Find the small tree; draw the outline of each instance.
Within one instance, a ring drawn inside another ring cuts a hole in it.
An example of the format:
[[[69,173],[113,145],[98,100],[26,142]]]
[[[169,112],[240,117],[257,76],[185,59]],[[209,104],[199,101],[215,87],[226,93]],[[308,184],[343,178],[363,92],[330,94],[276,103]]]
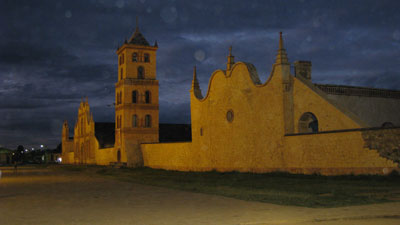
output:
[[[62,151],[62,143],[59,143],[57,146],[57,147],[54,152],[57,153],[61,153]]]
[[[14,155],[13,161],[21,161],[23,160],[23,156],[25,148],[21,145],[18,145],[18,146]]]

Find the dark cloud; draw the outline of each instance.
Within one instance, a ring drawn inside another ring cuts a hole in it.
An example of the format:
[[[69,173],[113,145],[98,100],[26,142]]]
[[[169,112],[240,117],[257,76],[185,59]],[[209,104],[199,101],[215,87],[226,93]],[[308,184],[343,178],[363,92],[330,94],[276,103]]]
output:
[[[43,46],[21,42],[11,41],[9,42],[0,44],[0,63],[4,64],[15,65],[15,64],[20,65],[31,65],[35,64],[43,66],[54,64],[66,64],[73,61],[78,58],[69,54],[66,50],[61,47],[57,46]]]
[[[151,44],[158,40],[157,74],[160,84],[160,121],[182,123],[190,121],[190,98],[189,93],[194,65],[196,65],[199,79],[203,93],[207,92],[209,78],[215,69],[224,69],[229,46],[232,45],[236,61],[246,61],[255,65],[261,80],[265,81],[270,74],[278,43],[278,32],[283,31],[286,46],[290,61],[301,60],[311,60],[313,64],[313,81],[320,83],[331,83],[395,89],[400,86],[400,54],[399,1],[393,0],[315,1],[301,0],[280,1],[276,0],[230,1],[197,0],[191,1],[110,0],[70,1],[19,1],[5,0],[0,2],[0,98],[0,111],[3,119],[0,123],[0,145],[15,148],[19,143],[31,147],[43,144],[53,147],[60,141],[61,123],[65,118],[73,128],[81,98],[87,95],[96,121],[114,121],[114,84],[117,79],[117,58],[114,50],[134,31],[136,16],[139,16],[140,30]]]
[[[175,103],[171,101],[165,101],[161,100],[160,103],[160,123],[172,123],[170,122],[177,123],[190,123],[190,109],[190,104],[188,101],[184,103]],[[190,96],[189,99],[190,101]]]

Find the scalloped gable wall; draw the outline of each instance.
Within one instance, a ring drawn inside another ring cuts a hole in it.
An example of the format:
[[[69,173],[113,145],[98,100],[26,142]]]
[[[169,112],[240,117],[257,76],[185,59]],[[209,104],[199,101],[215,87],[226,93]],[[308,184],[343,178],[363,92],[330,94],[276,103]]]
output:
[[[284,136],[291,128],[295,134],[298,129],[297,121],[303,112],[313,112],[319,120],[321,130],[329,130],[359,128],[360,124],[333,105],[322,96],[302,82],[289,74],[289,65],[274,64],[270,77],[264,85],[257,82],[258,77],[252,67],[245,63],[236,63],[230,73],[226,74],[221,70],[214,72],[210,79],[207,93],[203,99],[197,99],[191,90],[192,143],[146,144],[141,144],[144,160],[144,165],[154,168],[188,171],[208,171],[212,170],[225,171],[260,172],[283,171],[295,173],[318,173],[330,175],[357,173],[382,173],[383,168],[396,168],[397,164],[380,157],[378,153],[364,148],[364,141],[361,136],[361,132],[319,134],[295,136]],[[232,122],[227,121],[226,112],[231,109],[234,113],[234,118]],[[293,121],[284,121],[288,118]]]

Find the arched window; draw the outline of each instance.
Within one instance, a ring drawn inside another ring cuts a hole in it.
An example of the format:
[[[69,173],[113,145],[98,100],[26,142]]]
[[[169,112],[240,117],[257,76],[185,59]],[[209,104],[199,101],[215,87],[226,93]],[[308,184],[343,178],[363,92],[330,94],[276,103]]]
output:
[[[121,68],[120,75],[120,80],[124,79],[123,78],[123,68]]]
[[[123,65],[124,61],[124,54],[122,54],[122,61],[121,59]]]
[[[228,110],[226,115],[227,121],[231,123],[232,122],[234,118],[234,114],[232,109],[231,109],[229,110]]]
[[[138,127],[137,120],[137,115],[136,114],[132,116],[132,127]]]
[[[121,128],[122,122],[122,116],[120,116],[122,115],[118,116],[118,128]]]
[[[137,59],[138,57],[136,52],[132,54],[132,62],[137,62]]]
[[[145,103],[151,103],[151,98],[150,91],[146,91],[145,94]]]
[[[117,122],[116,120],[117,124],[117,128],[121,128],[121,116],[117,116]]]
[[[132,92],[132,103],[137,103],[137,99],[138,95],[136,90],[135,90],[133,91]]]
[[[145,77],[144,72],[144,68],[141,66],[139,66],[137,70],[138,78],[139,79],[144,79],[144,75]]]
[[[145,127],[149,128],[150,126],[151,128],[151,116],[150,115],[146,115],[145,118]]]
[[[299,121],[298,128],[299,133],[317,133],[318,131],[318,121],[315,115],[310,112],[306,112],[301,116]]]
[[[119,92],[117,102],[117,104],[122,104],[122,92]]]
[[[150,58],[149,54],[145,53],[144,56],[144,62],[150,62]]]
[[[137,53],[136,52],[132,54],[132,62],[137,62]]]

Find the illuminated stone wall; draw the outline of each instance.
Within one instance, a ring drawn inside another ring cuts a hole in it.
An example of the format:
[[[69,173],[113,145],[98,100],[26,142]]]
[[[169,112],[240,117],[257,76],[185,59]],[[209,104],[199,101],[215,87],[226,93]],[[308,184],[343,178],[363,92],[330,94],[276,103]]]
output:
[[[110,165],[110,163],[116,163],[117,161],[117,155],[116,151],[113,146],[112,148],[103,148],[101,149],[97,148],[96,151],[96,164],[99,165]]]
[[[177,143],[142,145],[143,157],[145,166],[172,170],[193,171],[208,171],[212,170],[223,171],[258,172],[286,171],[284,172],[311,174],[316,173],[329,175],[348,174],[383,174],[398,167],[396,163],[380,156],[377,151],[366,148],[360,131],[344,132],[328,132],[337,130],[358,129],[366,125],[358,117],[349,111],[327,98],[322,91],[315,88],[309,81],[298,79],[289,74],[289,64],[274,64],[270,78],[262,85],[252,65],[244,63],[236,63],[231,70],[226,71],[218,70],[212,76],[209,83],[208,90],[204,98],[199,98],[199,90],[192,84],[191,97],[192,143]],[[318,131],[330,133],[299,134],[299,121],[301,116],[308,112],[314,114],[318,121]]]
[[[271,79],[264,84],[261,84],[252,65],[243,63],[236,63],[232,69],[226,72],[219,70],[212,75],[207,92],[204,98],[200,99],[193,95],[193,89],[191,97],[192,141],[193,156],[194,163],[200,167],[222,171],[236,170],[243,171],[255,170],[258,168],[278,168],[282,166],[281,150],[282,144],[282,137],[284,133],[283,112],[282,80],[280,76],[276,76],[283,68],[274,68]],[[232,112],[233,118],[229,122],[227,117],[228,111]],[[274,86],[273,83],[280,83]]]
[[[386,174],[399,165],[379,155],[378,151],[369,149],[365,147],[365,141],[363,140],[361,131],[354,131],[352,132],[340,132],[326,133],[310,134],[294,136],[285,136],[284,141],[285,148],[282,153],[285,160],[285,166],[283,170],[294,173],[314,174],[313,173],[328,175],[349,174]]]
[[[171,170],[190,171],[209,170],[209,167],[201,168],[196,162],[194,151],[192,147],[192,143],[188,142],[180,142],[176,143],[171,143],[149,144],[141,144],[141,149],[143,153],[143,157],[144,165],[153,168],[159,168]]]
[[[69,152],[64,154],[62,154],[62,162],[60,163],[65,164],[74,164],[74,152]]]

